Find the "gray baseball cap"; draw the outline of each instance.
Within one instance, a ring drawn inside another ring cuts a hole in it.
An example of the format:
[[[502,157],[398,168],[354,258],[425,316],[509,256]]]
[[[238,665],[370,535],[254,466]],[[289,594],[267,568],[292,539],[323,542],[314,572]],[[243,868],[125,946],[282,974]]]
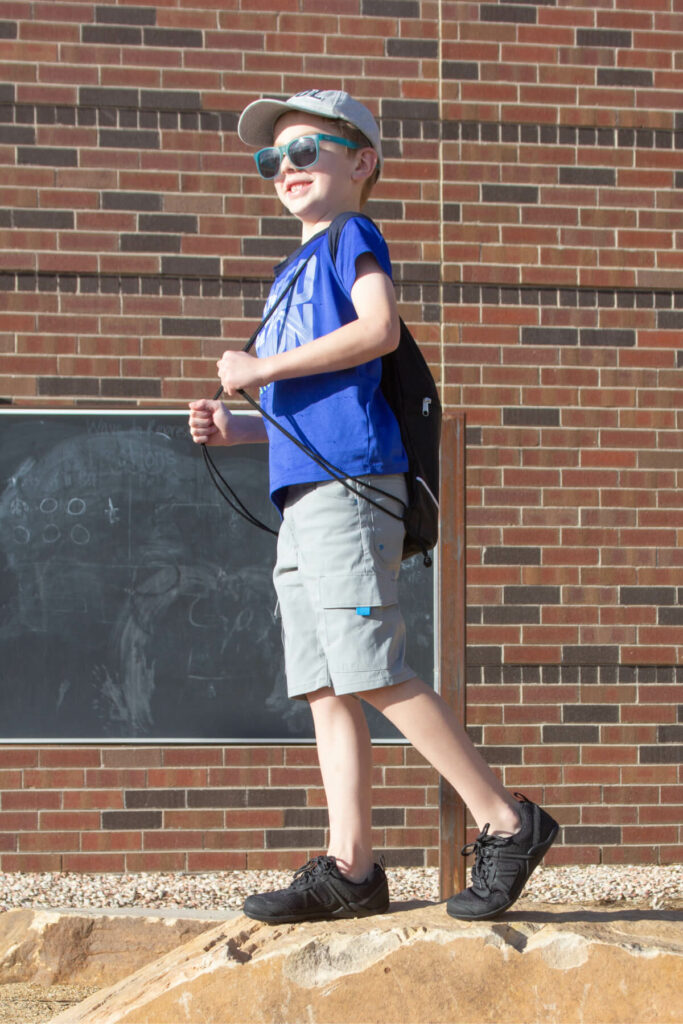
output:
[[[358,128],[366,137],[378,155],[378,165],[381,172],[383,161],[380,133],[378,125],[369,109],[344,91],[326,90],[307,90],[294,95],[285,101],[266,98],[254,101],[245,108],[238,123],[239,138],[248,145],[261,148],[273,145],[273,132],[276,121],[287,112],[298,111],[334,120],[344,120]]]

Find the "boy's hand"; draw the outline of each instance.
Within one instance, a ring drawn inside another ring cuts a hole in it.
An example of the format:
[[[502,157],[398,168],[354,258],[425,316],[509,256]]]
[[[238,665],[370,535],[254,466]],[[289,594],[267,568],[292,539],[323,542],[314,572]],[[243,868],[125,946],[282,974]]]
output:
[[[189,426],[193,441],[198,444],[217,445],[222,445],[234,443],[231,437],[231,429],[233,416],[221,401],[204,399],[190,403]]]
[[[266,383],[263,373],[263,360],[259,360],[255,355],[241,351],[226,351],[217,363],[218,375],[226,395],[233,397],[238,391],[260,386]]]

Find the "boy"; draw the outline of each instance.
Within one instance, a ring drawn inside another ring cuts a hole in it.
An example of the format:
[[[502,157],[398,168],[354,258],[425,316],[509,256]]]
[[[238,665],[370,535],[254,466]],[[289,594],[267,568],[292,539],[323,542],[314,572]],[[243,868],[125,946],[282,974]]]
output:
[[[191,402],[190,427],[196,443],[223,444],[270,441],[270,495],[283,516],[274,579],[282,617],[288,694],[310,704],[330,821],[329,849],[297,871],[288,889],[249,896],[243,909],[249,917],[273,923],[385,912],[390,904],[384,868],[373,862],[371,842],[371,742],[359,696],[380,710],[459,792],[479,826],[472,886],[448,900],[447,912],[457,918],[486,920],[514,904],[528,877],[556,837],[559,825],[536,804],[511,797],[473,746],[459,721],[439,696],[416,675],[404,661],[405,628],[396,596],[403,535],[403,523],[348,491],[268,422],[232,416],[221,402]],[[345,473],[380,487],[385,495],[370,494],[387,509],[405,497],[406,458],[396,422],[380,391],[381,356],[398,346],[399,323],[387,246],[373,223],[354,217],[343,226],[334,263],[324,231],[340,212],[359,211],[383,167],[379,128],[369,111],[345,92],[310,90],[285,100],[259,99],[246,108],[237,127],[241,140],[258,149],[255,158],[260,175],[273,181],[278,199],[302,224],[302,246],[277,269],[267,308],[271,308],[306,259],[300,278],[259,335],[255,354],[227,351],[218,362],[218,374],[226,395],[259,386],[263,409]]]

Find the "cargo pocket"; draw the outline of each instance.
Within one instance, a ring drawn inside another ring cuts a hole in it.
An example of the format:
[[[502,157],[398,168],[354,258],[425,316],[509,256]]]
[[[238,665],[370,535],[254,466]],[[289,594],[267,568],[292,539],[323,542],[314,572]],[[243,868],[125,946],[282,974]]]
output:
[[[405,625],[398,603],[398,581],[388,575],[375,576],[350,575],[343,577],[322,577],[319,582],[324,634],[323,641],[332,685],[340,692],[351,692],[369,686],[385,685],[392,681],[405,656]]]

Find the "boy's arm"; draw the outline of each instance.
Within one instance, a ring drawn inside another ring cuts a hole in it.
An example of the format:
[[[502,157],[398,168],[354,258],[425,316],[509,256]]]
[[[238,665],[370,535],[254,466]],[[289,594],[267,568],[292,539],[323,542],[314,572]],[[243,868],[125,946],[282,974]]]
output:
[[[392,283],[371,254],[366,252],[357,259],[357,276],[351,292],[351,298],[358,318],[330,333],[294,349],[261,359],[244,352],[226,352],[218,363],[219,377],[226,393],[231,396],[241,389],[269,384],[274,381],[348,369],[379,357],[395,349],[398,344],[400,331],[399,316]]]

